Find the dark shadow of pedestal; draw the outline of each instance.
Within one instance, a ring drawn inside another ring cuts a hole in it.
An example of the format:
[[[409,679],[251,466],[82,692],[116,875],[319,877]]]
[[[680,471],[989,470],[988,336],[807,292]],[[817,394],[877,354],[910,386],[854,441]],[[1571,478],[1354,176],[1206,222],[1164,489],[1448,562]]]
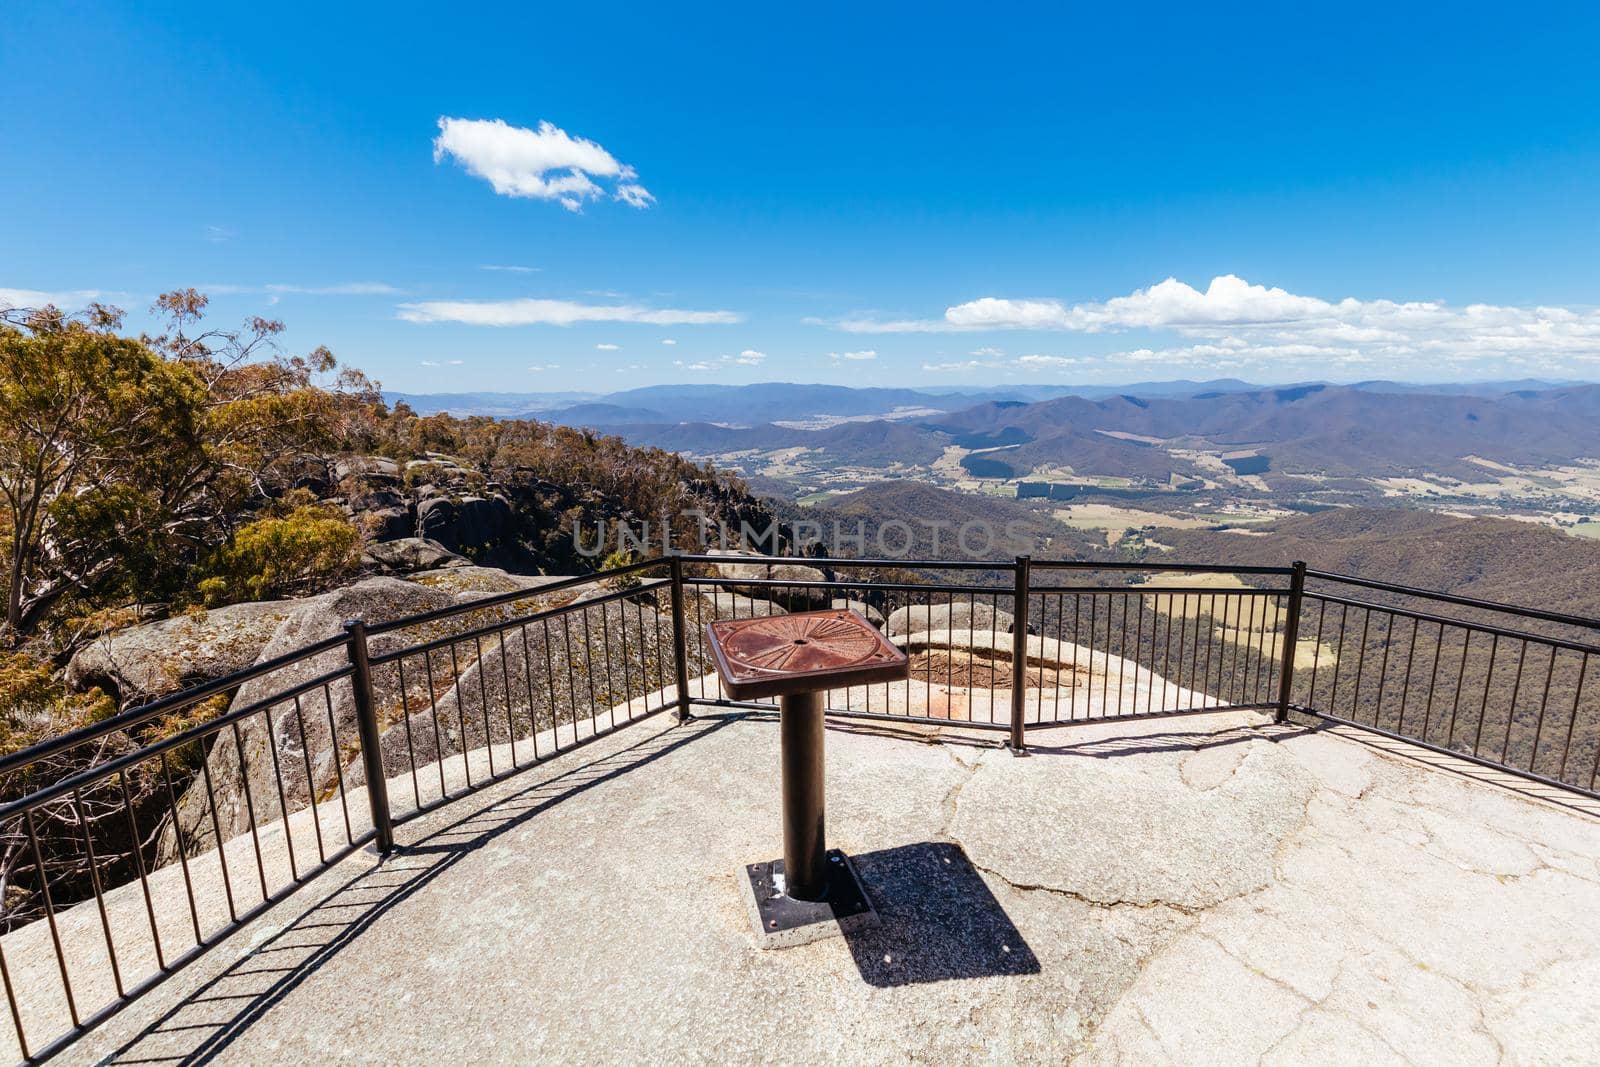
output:
[[[1037,958],[960,847],[949,843],[926,842],[855,855],[851,858],[879,914],[879,925],[844,935],[863,979],[873,986],[888,987],[956,979],[1037,974],[1042,969]]]

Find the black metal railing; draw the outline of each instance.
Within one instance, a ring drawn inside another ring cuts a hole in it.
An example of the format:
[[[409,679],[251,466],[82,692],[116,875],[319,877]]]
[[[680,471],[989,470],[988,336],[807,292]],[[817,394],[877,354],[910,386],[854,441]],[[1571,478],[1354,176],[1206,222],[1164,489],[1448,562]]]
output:
[[[826,693],[829,714],[991,730],[1021,751],[1032,731],[1088,722],[1239,708],[1343,722],[1594,796],[1600,755],[1599,624],[1587,619],[1292,567],[1038,561],[902,561],[678,555],[470,600],[419,616],[356,620],[312,645],[0,758],[1,972],[20,1056],[42,1060],[354,850],[390,851],[396,824],[662,710],[688,718],[696,707],[768,707],[729,701],[710,665],[704,626],[712,620],[841,605],[864,612],[909,652],[910,679]]]

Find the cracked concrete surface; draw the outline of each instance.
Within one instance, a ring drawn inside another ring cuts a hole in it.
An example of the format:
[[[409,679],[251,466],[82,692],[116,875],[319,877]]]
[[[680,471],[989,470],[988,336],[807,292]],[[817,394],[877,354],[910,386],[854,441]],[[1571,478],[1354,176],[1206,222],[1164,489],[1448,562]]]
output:
[[[381,864],[357,854],[69,1050],[68,1062],[152,1058],[412,1061],[450,1057],[495,1062],[671,1062],[1326,1063],[1592,1063],[1600,1037],[1600,820],[1374,750],[1332,733],[1273,726],[1240,712],[1036,730],[1024,759],[951,731],[920,738],[896,727],[836,724],[828,733],[829,838],[854,856],[884,923],[869,933],[777,952],[756,949],[735,885],[738,865],[778,852],[777,730],[769,717],[644,722],[403,826],[401,853]]]

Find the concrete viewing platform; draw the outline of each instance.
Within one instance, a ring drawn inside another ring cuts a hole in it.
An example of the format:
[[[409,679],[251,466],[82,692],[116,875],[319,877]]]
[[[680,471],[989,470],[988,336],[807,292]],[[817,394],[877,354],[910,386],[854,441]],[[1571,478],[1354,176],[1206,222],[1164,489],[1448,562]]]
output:
[[[827,730],[828,842],[849,852],[881,918],[877,926],[793,949],[759,949],[737,884],[743,864],[773,856],[779,842],[778,731],[772,714],[712,713],[681,725],[662,714],[498,782],[398,827],[399,851],[380,864],[370,849],[348,857],[64,1052],[62,1063],[169,1061],[615,1063],[1591,1063],[1600,1037],[1600,817],[1446,767],[1444,758],[1339,729],[1280,726],[1249,712],[1206,712],[1029,732],[1030,755],[1018,758],[956,722],[944,727],[836,721]]]

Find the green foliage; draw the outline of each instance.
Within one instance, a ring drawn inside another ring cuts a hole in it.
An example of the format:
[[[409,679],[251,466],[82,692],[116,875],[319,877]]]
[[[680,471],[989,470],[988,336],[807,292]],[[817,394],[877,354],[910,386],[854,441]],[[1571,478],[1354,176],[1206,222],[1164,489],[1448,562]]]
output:
[[[198,589],[206,604],[212,606],[248,600],[264,600],[319,591],[351,575],[360,563],[360,540],[357,530],[336,510],[304,504],[283,517],[267,517],[248,524],[237,531],[232,540],[214,553],[202,569]]]
[[[602,573],[626,567],[639,561],[639,556],[633,550],[618,550],[608,553],[601,562],[599,570]],[[607,579],[605,584],[611,589],[618,590],[635,588],[641,584],[641,580],[637,572],[626,575]]]
[[[192,569],[228,537],[235,524],[270,505],[320,462],[315,455],[349,441],[371,443],[381,404],[375,386],[356,372],[339,369],[325,348],[303,357],[282,357],[273,345],[282,324],[257,318],[235,331],[209,329],[190,335],[207,306],[204,295],[185,289],[159,297],[154,310],[168,319],[168,333],[137,338],[119,336],[120,312],[98,306],[72,319],[52,308],[0,321],[0,582],[6,607],[0,633],[16,645],[50,620],[131,601],[147,603],[170,599],[192,585]],[[332,389],[316,384],[332,375]]]
[[[115,711],[114,702],[97,688],[82,694],[68,693],[49,664],[22,652],[0,654],[0,753],[9,753],[50,737],[104,718]]]

